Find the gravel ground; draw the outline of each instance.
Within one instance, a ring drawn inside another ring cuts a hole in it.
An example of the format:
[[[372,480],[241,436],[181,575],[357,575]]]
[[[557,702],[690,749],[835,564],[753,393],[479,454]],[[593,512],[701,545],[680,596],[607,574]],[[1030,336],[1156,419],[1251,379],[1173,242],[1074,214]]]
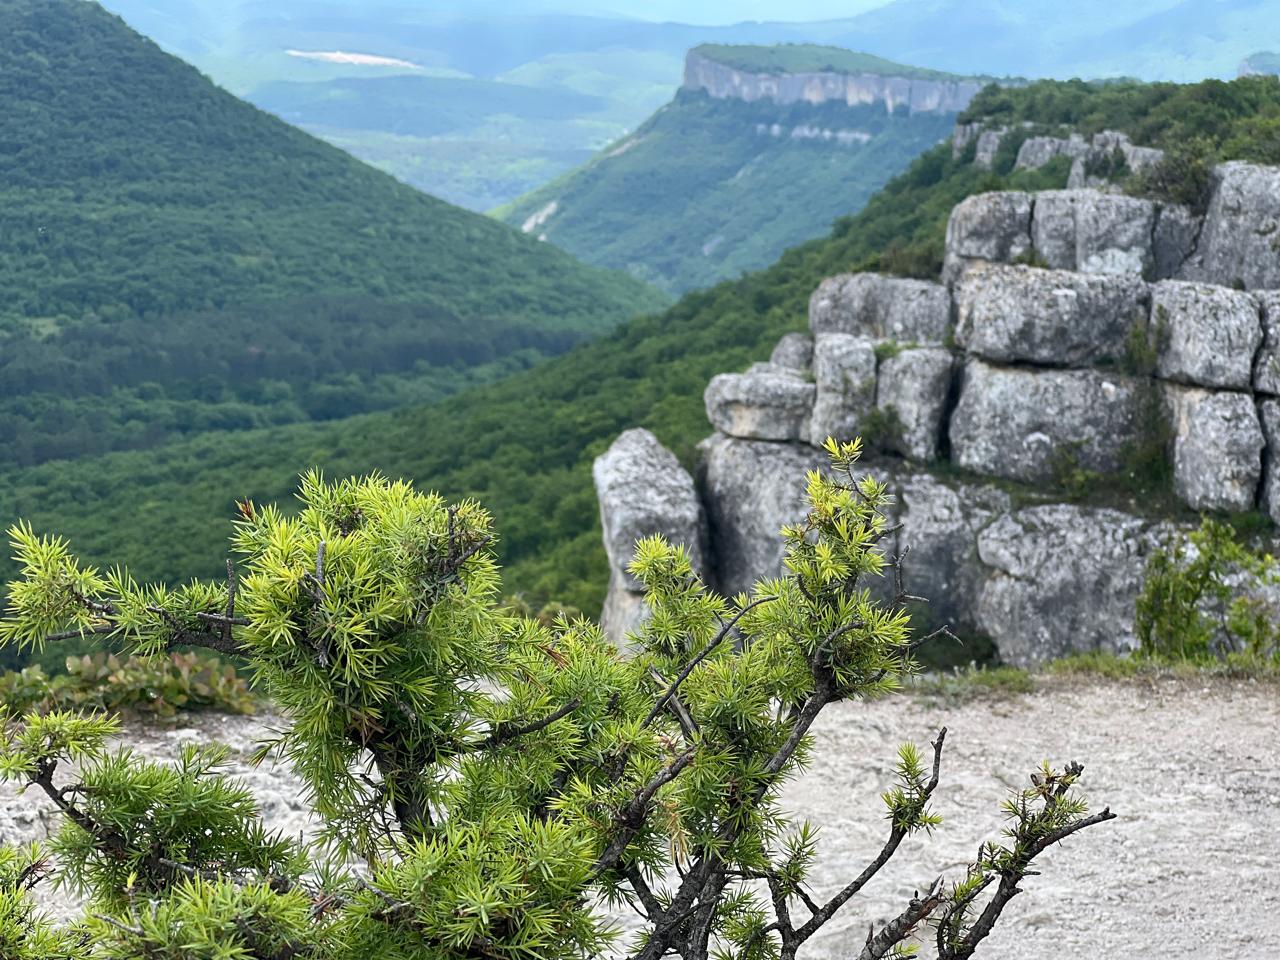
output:
[[[897,743],[912,738],[924,747],[944,724],[949,730],[935,809],[946,821],[934,835],[906,841],[891,866],[813,940],[804,956],[824,960],[856,956],[869,924],[894,915],[913,891],[940,875],[959,876],[981,840],[997,837],[1002,824],[997,804],[1008,789],[1022,786],[1035,763],[1078,760],[1087,766],[1083,785],[1098,808],[1108,804],[1120,819],[1088,829],[1040,858],[1043,875],[1031,879],[977,955],[984,960],[1022,960],[1032,953],[1064,960],[1166,960],[1280,956],[1280,688],[1249,682],[1161,680],[1059,684],[1030,695],[954,704],[910,696],[831,708],[818,725],[818,747],[812,768],[787,789],[787,805],[821,827],[821,857],[811,885],[819,900],[847,882],[878,850],[886,831],[879,794],[887,786]],[[125,739],[143,754],[165,758],[181,741],[221,741],[247,750],[263,733],[263,719],[203,715],[185,718],[174,728],[131,725]],[[309,827],[296,785],[286,770],[236,766],[260,797],[269,825],[295,832]],[[19,799],[6,787],[0,795],[0,841],[13,842],[43,835],[49,822],[34,794]],[[72,905],[46,891],[45,904],[61,913]]]

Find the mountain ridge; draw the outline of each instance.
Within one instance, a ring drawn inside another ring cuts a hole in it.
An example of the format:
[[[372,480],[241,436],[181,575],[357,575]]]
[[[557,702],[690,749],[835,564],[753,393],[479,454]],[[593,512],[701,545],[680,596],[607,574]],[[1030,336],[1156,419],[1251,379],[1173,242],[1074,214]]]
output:
[[[246,426],[320,417],[432,398],[600,334],[634,313],[660,306],[665,298],[632,279],[592,268],[495,222],[427,196],[233,97],[93,3],[76,0],[7,0],[0,8],[0,279],[0,373],[9,389],[0,402],[0,453],[25,463],[160,442],[166,435],[237,423]],[[366,323],[362,350],[349,345],[353,325]]]

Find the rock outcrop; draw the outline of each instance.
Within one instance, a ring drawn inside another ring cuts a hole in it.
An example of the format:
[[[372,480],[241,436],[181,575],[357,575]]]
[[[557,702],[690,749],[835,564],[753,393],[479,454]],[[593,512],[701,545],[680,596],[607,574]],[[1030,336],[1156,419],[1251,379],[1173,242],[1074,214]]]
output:
[[[1145,339],[1150,296],[1146,284],[1134,277],[1113,278],[1058,270],[1033,269],[1023,266],[994,266],[966,272],[956,289],[957,317],[956,342],[970,353],[997,363],[1023,363],[1072,367],[1119,361],[1125,357],[1135,334]]]
[[[1043,370],[992,366],[977,358],[966,362],[960,398],[951,421],[950,434],[952,456],[956,464],[975,473],[1030,483],[1053,481],[1067,470],[1080,469],[1100,473],[1116,473],[1124,464],[1125,453],[1140,437],[1148,388],[1144,381],[1094,370]]]
[[[903,555],[908,589],[934,601],[912,615],[990,637],[1007,662],[1032,665],[1069,652],[1131,649],[1134,606],[1149,554],[1171,532],[1194,522],[1193,511],[1264,511],[1280,524],[1280,272],[1273,279],[1263,249],[1280,202],[1267,193],[1276,171],[1227,165],[1215,172],[1215,196],[1204,219],[1187,209],[1095,190],[989,193],[957,204],[948,224],[942,284],[860,273],[825,280],[810,298],[810,334],[788,334],[765,364],[714,378],[707,389],[707,415],[718,432],[702,444],[697,489],[707,520],[707,571],[714,584],[726,593],[748,590],[757,579],[783,574],[781,528],[802,518],[803,473],[826,464],[818,445],[829,435],[868,440],[867,469],[890,486],[895,533],[881,549]],[[1182,513],[1159,512],[1164,500],[1133,498],[1131,512],[1064,501],[1062,493],[1148,469],[1163,450]],[[1099,136],[1086,146],[1085,160],[1100,150],[1140,158],[1132,144]],[[1081,147],[1065,146],[1039,144],[1024,151],[1028,165],[1047,152]],[[1241,232],[1254,260],[1246,265],[1229,239]],[[627,587],[615,563],[614,583]],[[971,142],[991,131],[970,130]]]
[[[950,326],[951,301],[946,287],[940,284],[917,280],[888,277],[877,274],[864,273],[839,275],[824,281],[811,297],[809,311],[811,329],[815,335],[834,333],[848,334],[875,340],[889,340],[902,343],[931,344],[944,342]]]
[[[1182,278],[1254,290],[1280,288],[1280,169],[1235,161],[1219,165],[1213,170],[1211,199],[1195,256],[1184,271]]]
[[[997,640],[1003,660],[1023,665],[1035,665],[1072,653],[1100,650],[1119,653],[1134,648],[1134,602],[1140,591],[1148,553],[1157,543],[1150,524],[1118,511],[1061,504],[1028,508],[1001,516],[978,535],[978,556],[987,573],[979,598],[976,619],[979,630]]]
[[[813,360],[813,373],[816,389],[810,421],[805,437],[817,445],[829,436],[848,440],[855,435],[876,401],[876,385],[877,361],[872,340],[843,333],[818,333],[815,337]]]
[[[1194,510],[1247,511],[1255,506],[1262,477],[1262,453],[1266,444],[1254,402],[1247,394],[1224,391],[1212,391],[1169,384],[1165,386],[1166,403],[1172,423],[1174,482],[1175,491],[1181,500]]]
[[[593,476],[599,502],[606,553],[609,559],[611,576],[607,598],[601,617],[601,625],[607,634],[619,642],[642,622],[645,614],[644,592],[640,583],[627,571],[639,539],[660,534],[670,542],[687,548],[695,570],[706,570],[707,542],[705,515],[691,476],[650,431],[634,428],[621,434],[608,450],[594,461]]]
[[[951,79],[935,79],[916,76],[897,76],[874,73],[813,72],[777,73],[742,70],[707,56],[694,49],[686,57],[683,87],[687,90],[700,90],[717,99],[737,99],[749,102],[768,99],[780,104],[840,102],[850,106],[861,104],[883,104],[888,114],[904,107],[912,113],[957,113],[965,109],[984,85],[981,80],[958,77]]]
[[[808,471],[826,465],[826,455],[807,445],[752,442],[725,436],[716,436],[703,443],[700,484],[708,521],[714,581],[722,591],[730,595],[749,590],[757,579],[781,575],[784,549],[780,534],[783,526],[803,520],[802,484],[796,482]]]
[[[1254,361],[1262,342],[1263,332],[1258,301],[1247,294],[1212,285],[1167,280],[1152,287],[1153,324],[1158,346],[1157,372],[1162,378],[1176,382],[1211,387],[1249,390],[1253,381]]]
[[[788,441],[798,441],[807,439],[809,422],[814,408],[815,385],[805,380],[795,368],[771,364],[755,364],[748,372],[740,374],[721,374],[713,379],[705,394],[707,416],[712,425],[725,434],[739,438]]]

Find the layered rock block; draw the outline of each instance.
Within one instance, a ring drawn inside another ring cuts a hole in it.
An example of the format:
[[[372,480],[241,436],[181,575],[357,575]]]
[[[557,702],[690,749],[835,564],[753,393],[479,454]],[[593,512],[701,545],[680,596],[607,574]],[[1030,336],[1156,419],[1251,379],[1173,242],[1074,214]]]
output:
[[[1280,288],[1280,168],[1233,161],[1214,168],[1211,198],[1195,257],[1188,264],[1180,278],[1256,290]]]
[[[713,378],[705,391],[704,398],[708,420],[719,430],[727,435],[742,438],[781,441],[799,441],[808,438],[809,421],[814,407],[816,388],[797,369],[769,364],[755,364],[747,373],[722,374]]]
[[[824,280],[810,299],[809,312],[810,327],[814,335],[840,333],[871,339],[923,344],[942,343],[950,327],[950,297],[946,288],[940,284],[917,280],[893,278],[871,273],[840,275]]]
[[[977,628],[996,640],[1003,660],[1023,666],[1034,666],[1067,654],[1100,650],[1118,653],[1134,648],[1134,603],[1141,589],[1147,556],[1159,539],[1149,523],[1114,510],[1055,504],[1028,508],[1001,517],[977,535],[977,553],[987,574],[977,606]]]
[[[1152,319],[1158,347],[1157,372],[1160,377],[1177,382],[1220,388],[1249,389],[1253,380],[1254,357],[1262,343],[1263,331],[1258,302],[1248,294],[1213,285],[1165,280],[1152,287]]]
[[[973,358],[966,363],[960,399],[951,421],[950,438],[953,459],[959,466],[977,473],[1031,483],[1051,481],[1065,468],[1076,467],[1105,474],[1121,469],[1127,450],[1141,438],[1150,391],[1145,381],[1095,370],[1044,370],[997,367]]]
[[[1175,493],[1184,503],[1196,510],[1248,511],[1254,507],[1262,477],[1262,452],[1265,440],[1252,396],[1242,393],[1212,391],[1169,384],[1164,387],[1165,404],[1171,424],[1173,450],[1172,455]]]
[[[945,417],[956,366],[956,357],[946,348],[926,347],[902,350],[880,362],[877,376],[875,404],[884,416],[882,421],[895,427],[891,436],[881,438],[885,446],[907,458],[923,463],[937,460],[940,456],[945,428]]]
[[[1089,273],[1146,275],[1154,264],[1153,238],[1157,211],[1154,202],[1092,190],[1062,190],[1036,193],[1032,223],[1032,244],[1036,257],[1051,268]]]
[[[816,389],[810,422],[803,436],[817,446],[829,436],[848,441],[858,434],[860,426],[875,403],[877,363],[874,347],[870,340],[844,333],[819,333],[815,338],[813,358],[813,373]]]
[[[709,524],[711,553],[714,558],[714,581],[722,592],[730,595],[749,590],[758,579],[781,575],[784,546],[780,533],[784,526],[802,521],[805,514],[803,477],[808,470],[824,468],[828,462],[825,453],[805,445],[750,442],[726,436],[712,436],[700,446],[701,463],[699,479]]]
[[[797,371],[804,375],[812,368],[814,345],[812,336],[802,333],[796,332],[784,335],[773,350],[769,361],[772,365]]]
[[[619,643],[642,623],[646,613],[643,587],[627,570],[639,539],[660,534],[672,543],[685,546],[696,571],[706,570],[707,540],[705,516],[691,476],[649,430],[634,428],[621,434],[606,452],[594,460],[593,471],[611,577],[600,624],[610,638]]]
[[[1134,277],[1112,277],[1015,266],[991,266],[967,272],[956,288],[957,316],[956,341],[964,349],[983,358],[1002,363],[1021,362],[1057,366],[1079,366],[1116,361],[1126,356],[1135,335],[1145,340],[1149,297],[1146,284]]]
[[[1255,295],[1260,308],[1263,333],[1263,343],[1257,354],[1253,375],[1253,385],[1255,390],[1261,393],[1272,395],[1280,395],[1280,289],[1271,291],[1262,291]]]
[[[1032,224],[1033,194],[1017,192],[992,192],[967,197],[953,209],[946,228],[944,281],[951,282],[958,278],[969,265],[976,263],[1009,263],[1029,257],[1032,251],[1031,228]]]

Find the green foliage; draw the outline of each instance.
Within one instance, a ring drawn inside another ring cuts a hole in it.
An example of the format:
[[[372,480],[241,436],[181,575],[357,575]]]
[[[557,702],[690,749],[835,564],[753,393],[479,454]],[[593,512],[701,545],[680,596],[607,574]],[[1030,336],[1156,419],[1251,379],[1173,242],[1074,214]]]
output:
[[[973,101],[961,121],[987,118],[996,123],[1016,125],[1026,122],[1046,126],[1068,126],[1088,136],[1106,129],[1125,131],[1138,143],[1165,149],[1165,160],[1130,184],[1136,192],[1192,207],[1202,213],[1207,203],[1212,165],[1222,160],[1237,159],[1266,164],[1280,164],[1280,77],[1255,75],[1231,82],[1208,80],[1194,84],[1122,82],[1040,81],[1021,89],[987,87]],[[1019,130],[1002,140],[1000,153],[1018,139],[1029,133]],[[1119,174],[1114,158],[1103,163]],[[1003,169],[998,156],[995,169]]]
[[[0,260],[0,457],[20,464],[156,444],[176,435],[333,417],[440,397],[468,384],[513,371],[609,329],[638,311],[660,307],[666,298],[628,277],[582,266],[552,247],[424,195],[230,96],[93,4],[73,0],[7,0],[0,8]]]
[[[1256,659],[1280,659],[1280,622],[1269,589],[1280,583],[1280,569],[1271,554],[1258,552],[1243,544],[1229,524],[1206,517],[1199,528],[1189,533],[1172,535],[1149,559],[1142,593],[1137,600],[1135,629],[1145,655],[1172,660],[1203,660],[1239,652]]]
[[[887,180],[950,131],[954,115],[933,113],[889,113],[882,104],[748,102],[713,98],[702,92],[680,91],[673,102],[584,167],[541,188],[498,212],[507,223],[518,226],[543,215],[535,232],[587,262],[623,270],[674,293],[702,287],[771,264],[786,249],[822,233],[835,215],[856,212]],[[855,131],[870,138],[863,142],[838,143],[830,138],[791,136],[796,129]]]
[[[110,712],[134,711],[168,717],[180,710],[207,708],[250,714],[256,707],[256,698],[234,667],[217,659],[191,652],[158,657],[120,657],[105,653],[66,658],[66,672],[49,677],[39,665],[0,675],[0,707],[12,714],[78,709],[96,709]]]
[[[837,46],[802,43],[790,43],[771,45],[738,45],[709,43],[694,47],[691,53],[736,69],[755,73],[784,74],[825,72],[860,75],[864,74],[944,81],[983,79],[901,64],[874,55]]]
[[[930,804],[939,780],[945,729],[934,742],[931,763],[915,745],[903,745],[885,802],[888,835],[882,852],[847,889],[820,907],[804,889],[818,837],[782,809],[781,789],[810,758],[813,725],[826,706],[897,690],[916,668],[905,593],[888,603],[873,600],[867,580],[895,570],[879,545],[888,533],[886,485],[855,473],[861,444],[827,441],[832,470],[807,475],[805,521],[784,530],[787,574],[732,599],[714,594],[695,576],[687,552],[655,538],[639,542],[631,570],[644,585],[652,615],[632,637],[635,655],[623,658],[592,623],[562,618],[550,625],[515,615],[501,598],[490,518],[474,501],[454,504],[377,476],[326,484],[315,472],[302,478],[297,514],[243,502],[231,541],[238,560],[223,583],[194,582],[178,590],[138,584],[121,568],[103,575],[80,564],[61,540],[12,531],[24,567],[0,631],[4,643],[39,647],[54,637],[93,632],[147,656],[183,643],[237,654],[279,707],[282,730],[259,754],[278,753],[292,763],[323,826],[321,841],[308,844],[267,832],[250,790],[225,774],[226,747],[186,748],[174,764],[153,763],[108,745],[120,723],[102,714],[28,713],[0,733],[0,776],[54,803],[63,824],[49,843],[53,867],[36,850],[0,853],[0,940],[16,958],[211,960],[311,958],[315,960],[574,960],[599,956],[618,937],[592,908],[600,900],[637,910],[643,932],[628,948],[634,960],[679,955],[792,958],[893,855],[904,839],[942,825]],[[932,918],[948,931],[944,960],[968,960],[1044,848],[1107,818],[1066,792],[1080,772],[1045,767],[1008,803],[1010,847],[988,844],[951,890],[938,881],[872,934],[888,956]],[[46,872],[90,901],[82,926],[54,929],[34,913],[29,889]],[[998,879],[1000,886],[972,920],[980,892]],[[76,783],[64,786],[59,772],[71,764]]]
[[[141,454],[125,454],[0,474],[0,501],[35,524],[73,534],[85,557],[100,563],[127,552],[144,579],[215,576],[220,532],[215,518],[228,516],[236,498],[285,498],[296,474],[312,462],[339,476],[376,467],[392,475],[414,477],[451,497],[478,496],[494,511],[506,535],[500,548],[509,588],[538,606],[553,598],[587,612],[599,610],[608,576],[589,464],[623,429],[644,425],[689,464],[707,430],[702,394],[710,377],[765,357],[782,334],[805,328],[808,299],[823,278],[852,270],[878,270],[936,277],[941,267],[947,219],[954,205],[972,193],[1004,189],[1046,189],[1065,186],[1065,175],[1040,170],[1000,176],[951,157],[948,144],[926,152],[870,200],[862,213],[838,220],[830,236],[791,249],[769,268],[688,296],[660,315],[637,318],[609,336],[576,349],[565,357],[429,407],[317,425],[295,425],[234,436],[215,434]],[[1218,91],[1254,90],[1253,82],[1212,83],[1169,88],[1157,122],[1169,123],[1168,112],[1206,100],[1212,108]],[[1135,131],[1141,124],[1148,87],[1131,90],[1133,111],[1101,111],[1096,123]],[[1125,105],[1124,85],[1082,86],[1080,109],[1047,119],[1083,118],[1095,99]],[[1065,86],[1046,81],[999,94],[1030,114],[1040,96]],[[1142,460],[1153,468],[1168,461],[1162,452]],[[1160,488],[1157,477],[1138,488]]]
[[[903,426],[897,408],[891,405],[884,407],[874,407],[862,418],[861,429],[867,443],[871,449],[881,452],[895,451],[899,448],[903,434]]]

